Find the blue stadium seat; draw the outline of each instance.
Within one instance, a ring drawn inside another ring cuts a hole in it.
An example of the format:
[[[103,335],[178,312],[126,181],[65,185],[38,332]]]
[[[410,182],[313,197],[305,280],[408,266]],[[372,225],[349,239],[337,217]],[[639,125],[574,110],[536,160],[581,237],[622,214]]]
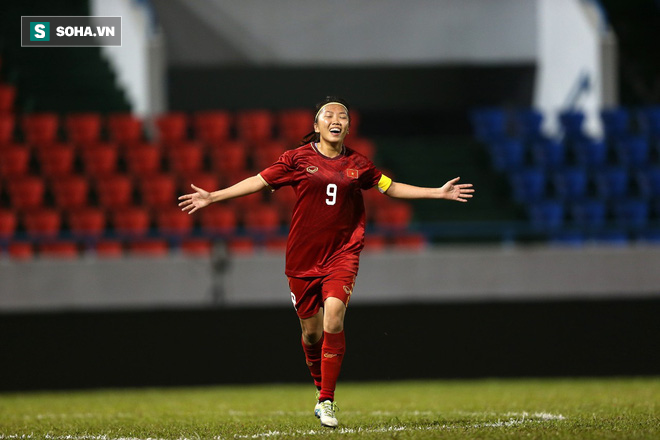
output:
[[[507,119],[505,111],[499,108],[481,108],[473,111],[471,115],[472,122],[476,137],[481,141],[486,142],[490,142],[494,140],[498,140],[506,136],[507,132]]]
[[[623,230],[617,229],[607,229],[609,230],[599,231],[590,238],[597,243],[602,244],[613,246],[625,246],[629,244],[629,236],[627,232]]]
[[[526,141],[536,141],[543,140],[545,137],[542,132],[543,115],[540,111],[533,109],[524,109],[516,112],[515,115],[515,130],[518,136],[519,136]]]
[[[650,106],[641,110],[638,115],[639,123],[639,127],[641,132],[646,135],[660,139],[660,106]]]
[[[570,219],[574,222],[576,226],[582,229],[596,230],[601,228],[606,224],[607,212],[607,207],[604,201],[597,199],[588,199],[572,203],[569,207]]]
[[[554,169],[565,165],[566,159],[566,149],[564,144],[555,140],[545,139],[534,142],[531,148],[532,158],[534,165],[547,169]]]
[[[583,246],[585,242],[585,236],[583,232],[575,230],[564,230],[562,229],[551,234],[549,240],[551,244],[562,246],[579,247]]]
[[[654,167],[645,168],[638,170],[635,174],[635,179],[641,196],[649,198],[660,196],[660,167],[656,166]]]
[[[601,167],[607,162],[608,152],[607,144],[601,141],[598,141],[586,139],[582,139],[573,144],[572,149],[575,161],[578,165],[593,168]]]
[[[520,140],[509,138],[505,138],[489,143],[489,151],[493,166],[496,170],[501,172],[514,170],[522,166],[525,161],[525,148],[523,144]]]
[[[510,178],[510,182],[512,189],[514,200],[519,203],[528,203],[540,200],[545,197],[547,180],[544,171],[538,168],[525,168],[512,174]]]
[[[620,107],[615,108],[603,109],[600,114],[605,134],[608,139],[618,139],[630,134],[630,115],[627,109]]]
[[[567,111],[560,112],[559,117],[559,121],[564,133],[564,138],[572,140],[582,140],[588,138],[583,131],[583,125],[585,120],[585,116],[583,112],[575,110],[569,110]]]
[[[639,136],[623,136],[614,144],[616,145],[615,149],[620,163],[627,166],[634,167],[642,166],[648,164],[649,160],[649,144],[646,138]]]
[[[598,196],[604,199],[613,199],[627,196],[629,193],[629,176],[628,172],[625,168],[618,166],[614,166],[601,169],[595,172],[594,179]]]
[[[612,211],[613,211],[615,220],[620,226],[637,230],[641,229],[647,225],[649,218],[649,205],[647,201],[639,199],[625,199],[614,202]]]
[[[561,202],[554,200],[545,200],[533,203],[528,206],[528,215],[533,229],[537,231],[549,231],[558,229],[563,226],[565,214],[563,205]]]
[[[580,167],[569,167],[555,171],[552,176],[552,179],[556,196],[563,200],[575,200],[583,198],[587,195],[589,180],[588,175],[585,169]]]

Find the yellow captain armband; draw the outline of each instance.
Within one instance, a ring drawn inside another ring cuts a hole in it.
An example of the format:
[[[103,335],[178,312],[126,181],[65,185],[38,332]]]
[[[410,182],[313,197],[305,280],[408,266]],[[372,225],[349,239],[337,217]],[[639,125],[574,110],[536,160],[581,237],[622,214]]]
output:
[[[382,174],[380,179],[377,185],[378,189],[381,193],[384,193],[388,190],[392,183],[392,179],[383,174]]]

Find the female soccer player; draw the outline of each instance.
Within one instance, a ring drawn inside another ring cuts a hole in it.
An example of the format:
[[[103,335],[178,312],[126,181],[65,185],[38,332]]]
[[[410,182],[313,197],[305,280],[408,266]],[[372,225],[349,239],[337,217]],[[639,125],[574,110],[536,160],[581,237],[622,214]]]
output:
[[[299,148],[284,152],[274,164],[257,174],[227,188],[211,192],[191,185],[195,192],[179,197],[181,209],[191,214],[211,203],[248,195],[267,188],[272,192],[285,185],[293,186],[297,199],[294,208],[287,242],[285,272],[288,279],[292,300],[302,328],[302,345],[311,375],[317,388],[317,402],[314,413],[325,427],[337,428],[338,422],[335,414],[334,393],[345,349],[344,319],[358,270],[359,256],[364,244],[365,214],[362,191],[377,187],[380,192],[394,198],[410,199],[421,198],[444,199],[465,202],[473,196],[472,184],[458,184],[459,178],[454,178],[438,188],[425,188],[394,182],[379,171],[369,159],[342,144],[350,126],[349,104],[341,98],[328,97],[317,106],[312,131],[302,140]]]

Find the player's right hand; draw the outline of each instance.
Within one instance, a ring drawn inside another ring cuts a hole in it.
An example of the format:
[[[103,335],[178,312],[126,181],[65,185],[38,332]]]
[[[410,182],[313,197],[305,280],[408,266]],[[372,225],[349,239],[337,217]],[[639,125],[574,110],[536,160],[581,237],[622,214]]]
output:
[[[197,187],[193,184],[191,186],[196,192],[184,195],[182,195],[177,199],[182,201],[178,205],[184,212],[188,210],[188,214],[191,214],[200,209],[210,204],[211,202],[211,194],[207,191],[201,188]]]

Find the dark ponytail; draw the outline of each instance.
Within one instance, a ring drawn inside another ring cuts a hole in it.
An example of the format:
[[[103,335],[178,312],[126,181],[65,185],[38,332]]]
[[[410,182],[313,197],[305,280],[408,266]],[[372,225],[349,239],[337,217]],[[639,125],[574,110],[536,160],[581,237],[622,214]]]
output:
[[[321,108],[327,104],[331,102],[336,102],[341,104],[345,106],[348,112],[350,112],[350,107],[347,101],[341,97],[335,96],[326,96],[322,101],[316,104],[314,112],[315,116]],[[300,142],[299,146],[305,145],[311,142],[320,142],[320,134],[313,130],[303,137]],[[350,114],[349,115],[349,125],[350,123]],[[312,122],[317,123],[316,119]]]

